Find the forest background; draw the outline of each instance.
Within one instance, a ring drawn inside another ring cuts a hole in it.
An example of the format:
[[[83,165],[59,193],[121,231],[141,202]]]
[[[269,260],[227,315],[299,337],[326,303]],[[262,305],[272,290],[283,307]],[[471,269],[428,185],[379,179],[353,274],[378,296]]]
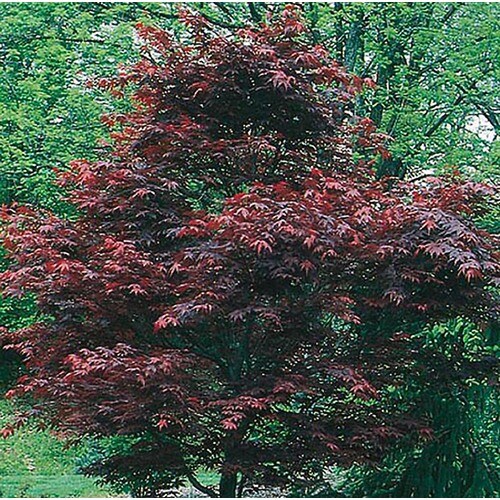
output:
[[[358,98],[356,113],[369,117],[391,138],[392,160],[379,165],[380,173],[412,179],[443,173],[452,166],[469,178],[498,185],[500,174],[499,116],[500,8],[498,4],[421,3],[377,4],[332,3],[302,3],[305,18],[316,42],[322,44],[353,73],[374,79],[378,86]],[[180,31],[176,4],[59,3],[55,4],[0,4],[0,205],[18,201],[66,213],[72,209],[62,202],[60,189],[54,185],[54,168],[64,169],[73,158],[85,157],[91,160],[99,157],[107,131],[99,116],[127,105],[86,82],[115,73],[117,66],[137,60],[139,47],[133,29],[138,21]],[[377,472],[360,467],[338,474],[332,488],[337,495],[440,496],[494,496],[498,494],[499,432],[493,421],[498,412],[498,394],[472,388],[465,398],[429,401],[429,410],[439,431],[439,439],[419,449],[396,450]],[[63,451],[63,443],[49,433],[31,428],[0,444],[0,495],[5,496],[85,496],[111,494],[76,473],[97,452],[93,442],[69,451]],[[280,10],[284,4],[222,3],[190,3],[190,7],[204,14],[220,32],[231,32],[246,25],[261,23],[269,13]],[[32,300],[0,300],[0,324],[11,329],[32,323],[38,316]],[[0,361],[1,382],[6,388],[19,369],[17,362],[5,354]],[[492,199],[488,215],[480,222],[488,231],[499,232],[499,204]],[[454,326],[457,335],[466,336],[472,350],[480,334],[457,318]],[[7,401],[1,403],[0,420],[6,420],[13,410]],[[498,327],[493,334],[492,345],[498,344]],[[468,482],[459,478],[470,474]]]

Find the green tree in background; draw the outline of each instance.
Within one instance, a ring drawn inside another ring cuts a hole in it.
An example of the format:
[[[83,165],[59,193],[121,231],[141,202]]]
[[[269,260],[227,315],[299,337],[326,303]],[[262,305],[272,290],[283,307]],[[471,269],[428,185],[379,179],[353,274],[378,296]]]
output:
[[[53,167],[64,167],[74,156],[92,154],[98,138],[104,136],[99,117],[106,108],[106,101],[96,99],[96,95],[85,89],[85,81],[89,76],[109,74],[118,63],[133,56],[132,28],[126,17],[127,10],[120,6],[108,6],[97,4],[3,4],[0,8],[0,57],[3,62],[0,71],[0,168],[1,174],[0,201],[6,203],[15,200],[28,201],[53,208],[58,198],[56,189],[51,184]]]
[[[310,17],[315,26],[318,38],[330,40],[331,51],[349,68],[364,76],[371,76],[378,83],[376,92],[359,103],[359,112],[368,114],[384,131],[395,138],[392,148],[396,159],[383,165],[383,173],[420,175],[432,167],[439,169],[448,165],[456,165],[486,172],[498,160],[492,153],[492,145],[499,131],[498,111],[500,104],[498,85],[500,62],[500,8],[494,4],[449,4],[443,3],[353,4],[336,3],[332,4],[309,4]]]

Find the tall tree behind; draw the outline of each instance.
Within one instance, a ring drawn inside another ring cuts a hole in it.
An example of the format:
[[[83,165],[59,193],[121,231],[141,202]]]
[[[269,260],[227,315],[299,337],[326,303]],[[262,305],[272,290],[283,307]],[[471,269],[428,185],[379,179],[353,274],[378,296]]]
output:
[[[447,165],[460,165],[469,175],[475,172],[464,169],[472,167],[483,176],[492,164],[498,165],[498,160],[493,151],[499,130],[498,114],[500,98],[498,88],[500,61],[500,6],[493,4],[366,4],[362,5],[335,3],[304,6],[314,24],[318,39],[325,40],[334,54],[362,75],[373,77],[379,86],[375,92],[359,102],[359,111],[370,115],[383,130],[395,138],[392,148],[396,158],[381,167],[383,173],[420,175],[430,168],[440,169]]]
[[[91,154],[104,130],[100,123],[100,114],[107,108],[103,95],[97,103],[95,94],[85,89],[85,82],[90,74],[104,75],[109,73],[115,65],[128,60],[135,54],[131,37],[130,14],[134,11],[130,7],[93,4],[1,4],[0,9],[0,56],[2,63],[0,70],[0,204],[16,199],[35,203],[54,208],[58,198],[56,190],[50,183],[53,167],[65,167],[74,154]]]

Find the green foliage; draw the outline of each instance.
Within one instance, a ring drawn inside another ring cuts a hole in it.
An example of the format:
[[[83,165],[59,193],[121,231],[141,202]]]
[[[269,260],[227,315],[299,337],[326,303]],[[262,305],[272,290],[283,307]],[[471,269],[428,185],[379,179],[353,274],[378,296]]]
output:
[[[318,39],[328,43],[333,53],[349,67],[361,75],[373,77],[377,83],[377,89],[358,101],[358,112],[369,115],[385,131],[393,137],[392,152],[401,163],[392,173],[418,176],[433,170],[438,172],[447,165],[457,165],[468,175],[478,175],[487,179],[496,167],[498,173],[498,109],[500,97],[498,83],[500,63],[500,8],[498,4],[403,3],[391,4],[310,4],[306,8]]]
[[[448,359],[452,357],[456,351],[457,345],[462,345],[468,360],[474,360],[481,355],[489,355],[493,356],[497,354],[499,349],[498,340],[498,325],[492,324],[488,327],[481,328],[464,318],[457,317],[444,323],[429,326],[421,332],[424,342],[425,348],[431,348],[444,354]]]
[[[399,447],[391,451],[379,466],[354,466],[346,473],[339,470],[332,471],[332,477],[328,484],[318,488],[320,495],[363,497],[497,497],[500,491],[500,476],[498,472],[500,431],[497,419],[500,408],[499,393],[494,383],[488,387],[468,383],[458,384],[449,391],[429,391],[420,380],[416,380],[413,388],[405,387],[406,399],[412,394],[421,400],[420,411],[427,416],[435,434],[427,443],[414,447],[401,443]],[[457,344],[465,345],[467,360],[472,361],[480,355],[490,354],[492,358],[498,353],[498,330],[494,324],[481,329],[461,318],[456,318],[448,322],[425,329],[422,334],[426,341],[425,348],[441,352],[447,357],[452,357]]]
[[[498,414],[498,395],[491,390],[484,391],[474,388],[466,392],[467,400],[461,395],[433,395],[428,398],[426,408],[433,416],[433,421],[436,431],[435,439],[425,446],[414,449],[402,447],[391,452],[378,468],[366,466],[353,468],[332,486],[335,496],[409,497],[497,497],[500,490],[500,479],[496,465],[499,460],[497,445],[499,436],[498,425],[494,429],[491,423]]]
[[[105,135],[99,117],[108,107],[106,100],[85,88],[86,79],[112,73],[117,64],[134,56],[132,28],[127,16],[132,9],[121,6],[109,6],[93,4],[4,4],[0,6],[0,51],[3,63],[0,72],[0,169],[2,181],[0,188],[0,202],[20,201],[34,203],[52,209],[60,209],[59,192],[53,185],[52,168],[64,168],[74,157],[92,155],[98,139]]]

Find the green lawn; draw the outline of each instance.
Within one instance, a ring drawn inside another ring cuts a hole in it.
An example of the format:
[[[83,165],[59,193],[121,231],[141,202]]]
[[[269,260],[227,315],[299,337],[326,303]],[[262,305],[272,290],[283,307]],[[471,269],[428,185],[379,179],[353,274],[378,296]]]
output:
[[[0,497],[102,497],[111,496],[110,491],[96,485],[94,480],[77,474],[77,462],[80,455],[85,451],[83,446],[67,449],[64,442],[48,430],[40,431],[35,426],[31,425],[20,430],[11,437],[4,439],[0,438]],[[0,400],[0,428],[12,418],[13,408],[10,402],[5,400]]]
[[[96,485],[94,481],[81,475],[34,475],[25,474],[21,475],[8,475],[0,477],[0,497],[27,497],[31,498],[38,497],[105,497],[110,496],[109,491]]]
[[[105,497],[116,496],[111,489],[97,485],[95,480],[78,474],[78,465],[89,452],[89,443],[70,448],[65,447],[65,442],[52,432],[45,430],[41,431],[33,425],[28,425],[17,432],[11,437],[4,439],[0,438],[0,498],[13,497]],[[12,404],[8,401],[0,399],[0,428],[5,425],[11,420],[14,410]],[[203,484],[212,486],[216,484],[218,479],[217,475],[208,471],[199,471],[198,478]],[[185,492],[195,491],[187,484]]]

